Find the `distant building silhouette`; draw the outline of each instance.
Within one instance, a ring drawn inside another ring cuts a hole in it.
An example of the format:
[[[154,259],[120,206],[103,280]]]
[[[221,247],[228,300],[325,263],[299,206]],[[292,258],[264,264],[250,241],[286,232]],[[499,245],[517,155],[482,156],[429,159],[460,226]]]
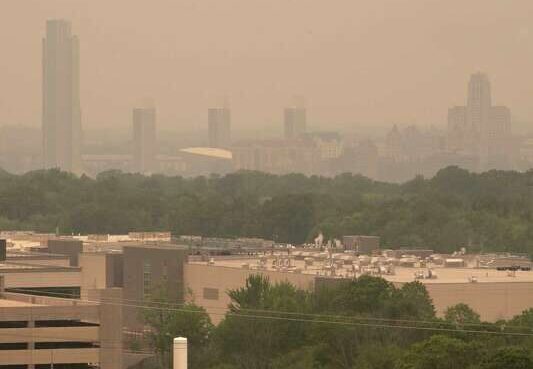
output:
[[[81,173],[81,121],[79,63],[79,41],[77,37],[72,35],[70,22],[63,20],[49,20],[46,24],[46,36],[43,40],[43,103],[42,120],[44,168],[56,168],[75,173]]]
[[[209,146],[215,148],[228,148],[231,144],[231,116],[230,109],[226,107],[208,108],[208,136]]]
[[[468,129],[467,122],[467,111],[466,106],[454,106],[448,110],[448,149],[453,152],[464,150],[466,143],[465,143],[467,132],[470,133]]]
[[[487,75],[480,73],[476,73],[471,76],[468,86],[467,107],[467,121],[473,131],[480,135],[484,132],[489,124],[491,107],[492,106],[491,97],[491,86]]]
[[[307,128],[306,117],[306,109],[302,107],[289,107],[284,109],[284,135],[285,139],[292,139],[297,138],[301,136],[306,133]]]
[[[135,108],[133,111],[133,171],[137,173],[148,174],[154,173],[156,170],[156,112],[155,108]]]
[[[478,170],[499,169],[510,169],[512,165],[511,113],[508,107],[502,106],[493,106],[491,96],[491,86],[488,76],[482,73],[476,73],[471,76],[468,87],[467,105],[450,108],[448,114],[448,142],[447,146],[450,151],[464,153],[478,157]]]

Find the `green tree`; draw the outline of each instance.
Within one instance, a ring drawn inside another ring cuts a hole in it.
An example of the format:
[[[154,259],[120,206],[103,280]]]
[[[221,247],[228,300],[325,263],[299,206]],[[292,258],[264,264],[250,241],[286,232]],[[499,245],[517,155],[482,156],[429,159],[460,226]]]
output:
[[[420,281],[406,283],[399,289],[394,292],[392,299],[391,310],[388,315],[393,318],[398,318],[416,320],[433,320],[436,316],[435,308],[427,290]]]
[[[479,313],[477,313],[467,305],[463,303],[459,303],[459,304],[449,307],[446,310],[444,316],[444,320],[458,327],[462,327],[469,324],[480,324],[481,322]]]
[[[400,362],[399,369],[473,369],[481,361],[482,357],[480,352],[475,345],[466,343],[461,340],[444,336],[435,335],[423,342],[413,345],[406,353],[404,357]]]
[[[287,283],[271,284],[267,277],[260,275],[252,275],[247,279],[245,287],[228,292],[231,299],[230,312],[217,328],[215,339],[221,360],[243,369],[271,369],[275,360],[297,348],[306,341],[307,326],[291,319],[287,320],[282,318],[295,318],[292,314],[287,315],[283,312],[292,313],[303,312],[307,310],[308,302],[308,293],[302,291]]]
[[[492,355],[488,358],[482,366],[482,369],[529,369],[533,368],[533,360],[530,352],[523,347],[517,347],[509,346],[500,348]]]
[[[189,368],[194,369],[203,369],[209,362],[209,354],[210,336],[213,329],[213,326],[208,315],[204,309],[192,303],[187,303],[181,307],[176,308],[175,306],[170,304],[162,292],[158,292],[156,297],[151,301],[151,307],[143,308],[143,318],[145,323],[151,328],[148,337],[149,344],[155,351],[157,355],[159,365],[163,368],[171,368],[172,356],[173,338],[182,336],[188,338],[189,356]]]

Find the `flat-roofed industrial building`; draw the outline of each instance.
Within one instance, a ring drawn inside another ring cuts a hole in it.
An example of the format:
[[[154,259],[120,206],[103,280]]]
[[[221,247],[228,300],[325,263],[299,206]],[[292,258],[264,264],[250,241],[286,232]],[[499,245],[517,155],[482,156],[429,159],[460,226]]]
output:
[[[427,273],[427,268],[415,267],[396,267],[394,275],[380,275],[397,286],[417,280],[424,284],[432,300],[438,315],[442,316],[448,307],[461,303],[467,304],[480,314],[481,318],[486,321],[496,321],[502,319],[509,319],[528,309],[533,307],[533,271],[518,271],[514,273],[492,269],[468,268],[433,268],[433,274],[439,278],[425,279],[416,279],[416,273]],[[215,323],[221,321],[228,308],[230,301],[228,290],[244,287],[247,277],[253,274],[261,274],[266,276],[273,282],[288,282],[299,288],[310,290],[315,288],[318,280],[329,280],[336,281],[354,277],[339,274],[334,277],[324,275],[318,262],[304,270],[304,260],[292,260],[293,269],[284,270],[280,269],[275,270],[269,265],[259,267],[258,258],[227,259],[221,258],[210,262],[192,261],[186,264],[184,270],[185,288],[192,293],[190,297],[197,304],[205,308]],[[346,270],[352,266],[345,265]]]

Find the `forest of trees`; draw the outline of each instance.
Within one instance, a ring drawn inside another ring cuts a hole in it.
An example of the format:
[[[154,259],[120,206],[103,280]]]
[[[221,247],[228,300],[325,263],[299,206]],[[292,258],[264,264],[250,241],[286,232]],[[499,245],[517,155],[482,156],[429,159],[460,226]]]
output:
[[[401,185],[377,182],[358,175],[346,174],[331,178],[294,174],[279,176],[255,172],[239,172],[223,176],[187,178],[157,175],[145,176],[112,171],[103,173],[94,179],[85,176],[79,177],[55,170],[31,172],[20,176],[0,172],[0,229],[22,229],[65,234],[78,233],[104,233],[117,234],[137,230],[168,230],[177,235],[219,236],[226,237],[248,236],[261,237],[282,242],[297,244],[312,240],[321,230],[327,239],[349,234],[380,235],[383,247],[424,247],[447,253],[466,246],[469,251],[512,251],[533,254],[533,171],[522,173],[517,172],[493,171],[477,174],[455,167],[440,170],[431,180],[418,177]]]
[[[407,283],[398,288],[381,278],[366,276],[310,291],[299,290],[287,283],[272,284],[265,276],[251,275],[244,288],[228,291],[231,298],[230,310],[218,326],[212,325],[206,312],[192,303],[181,306],[166,305],[165,298],[156,298],[144,311],[145,322],[153,329],[148,339],[157,354],[157,362],[147,367],[162,369],[171,367],[171,337],[184,336],[189,339],[189,369],[195,369],[533,369],[533,308],[508,321],[489,323],[481,321],[479,315],[466,305],[461,304],[448,308],[443,318],[437,318],[432,302],[423,284],[416,282]]]

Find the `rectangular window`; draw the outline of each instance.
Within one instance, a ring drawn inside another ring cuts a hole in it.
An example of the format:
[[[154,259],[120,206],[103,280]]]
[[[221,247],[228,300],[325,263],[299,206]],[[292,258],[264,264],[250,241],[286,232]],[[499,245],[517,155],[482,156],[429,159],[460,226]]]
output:
[[[143,298],[148,301],[151,297],[152,279],[152,275],[151,264],[149,261],[145,261],[143,265]]]
[[[164,283],[166,284],[168,280],[168,270],[167,263],[165,262],[163,262],[162,276],[163,282]]]
[[[203,291],[203,298],[207,300],[218,300],[219,298],[219,289],[215,288],[204,288]]]

